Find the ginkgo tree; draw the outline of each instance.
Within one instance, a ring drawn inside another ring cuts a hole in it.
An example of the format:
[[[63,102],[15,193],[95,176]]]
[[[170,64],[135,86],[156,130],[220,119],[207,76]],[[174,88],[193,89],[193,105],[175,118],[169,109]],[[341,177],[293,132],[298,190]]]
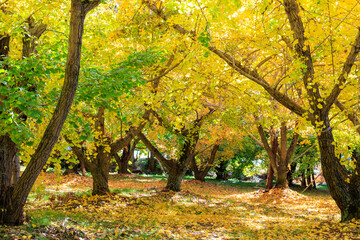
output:
[[[72,0],[71,5],[70,28],[67,64],[65,70],[64,84],[57,105],[47,126],[42,138],[27,167],[15,185],[8,185],[9,182],[2,183],[1,190],[1,223],[12,224],[20,224],[24,221],[23,216],[23,207],[26,201],[28,195],[37,177],[44,166],[58,138],[73,101],[77,85],[80,66],[81,50],[82,38],[85,18],[88,12],[100,4],[100,1],[88,1]],[[6,1],[2,9],[2,18],[7,19],[7,23],[11,22],[12,11],[17,10],[16,3]],[[14,148],[14,146],[1,147],[1,162],[12,162],[15,152],[7,155],[8,147]],[[11,94],[24,89],[18,86],[11,86],[11,79],[5,78],[3,84],[11,89],[8,96],[2,96],[2,102]],[[35,46],[34,43],[29,43],[33,50],[27,51],[23,51],[24,55],[34,53]],[[3,111],[16,112],[17,110],[8,105]],[[4,174],[10,173],[7,168],[12,164],[6,164],[2,170]],[[31,38],[26,38],[24,46],[36,36],[30,36],[27,34]],[[9,132],[1,132],[1,139],[8,136]],[[20,82],[26,83],[29,78],[22,78]],[[2,141],[3,144],[13,141],[14,137],[10,136],[11,140],[4,142]],[[31,30],[31,19],[27,28]],[[27,8],[31,2],[26,2],[25,4]],[[52,13],[55,14],[54,8],[50,8]],[[1,49],[2,54],[8,50]],[[7,3],[10,7],[10,13],[7,8]],[[3,74],[7,75],[7,70]],[[25,89],[30,86],[25,85]],[[12,55],[10,50],[9,55]],[[1,123],[5,126],[7,124]]]
[[[335,151],[335,144],[329,113],[337,99],[347,83],[355,76],[350,73],[360,50],[360,34],[358,28],[359,2],[344,1],[341,11],[337,7],[338,2],[321,2],[288,0],[267,2],[244,1],[242,7],[230,9],[222,6],[215,1],[198,2],[197,8],[190,9],[187,1],[179,3],[174,1],[149,1],[145,0],[144,3],[157,15],[172,26],[174,30],[194,41],[200,41],[208,50],[222,59],[239,74],[261,86],[272,97],[291,111],[307,120],[316,129],[320,152],[323,172],[331,194],[341,211],[343,221],[360,218],[360,198],[359,183],[360,176],[355,173],[360,166],[356,164],[355,171],[350,172],[340,163],[339,158]],[[194,30],[196,16],[203,15],[203,33]],[[300,103],[296,102],[296,98],[304,99]]]

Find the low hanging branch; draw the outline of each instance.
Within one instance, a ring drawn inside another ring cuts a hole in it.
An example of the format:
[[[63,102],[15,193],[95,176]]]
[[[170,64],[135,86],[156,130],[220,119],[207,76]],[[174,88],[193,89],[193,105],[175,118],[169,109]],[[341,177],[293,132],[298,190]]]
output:
[[[295,161],[297,160],[305,154],[314,147],[315,147],[315,144],[314,144],[306,150],[301,154],[290,162],[289,165],[290,165]]]

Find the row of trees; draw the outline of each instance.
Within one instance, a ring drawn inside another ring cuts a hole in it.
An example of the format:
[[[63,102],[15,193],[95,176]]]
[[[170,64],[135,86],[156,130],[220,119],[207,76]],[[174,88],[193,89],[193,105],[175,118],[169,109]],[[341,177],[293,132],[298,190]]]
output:
[[[316,137],[324,176],[332,196],[342,212],[342,221],[360,217],[358,162],[356,150],[359,130],[357,114],[359,87],[355,65],[360,48],[360,34],[357,29],[359,9],[358,3],[345,2],[340,10],[333,3],[287,0],[281,1],[196,1],[110,1],[102,4],[96,0],[72,0],[69,6],[59,1],[46,1],[41,4],[28,0],[19,5],[10,0],[0,3],[2,23],[0,41],[1,70],[2,78],[0,88],[0,162],[2,174],[0,185],[1,223],[21,224],[23,207],[33,184],[49,157],[54,161],[59,161],[56,156],[65,156],[69,146],[79,162],[92,174],[94,181],[93,194],[105,194],[109,192],[107,181],[111,159],[115,158],[121,164],[126,166],[131,149],[140,141],[151,151],[168,173],[167,188],[178,191],[181,187],[181,181],[189,166],[198,179],[203,179],[216,160],[227,160],[233,157],[245,136],[249,136],[266,150],[269,161],[267,189],[271,189],[272,177],[276,179],[275,187],[287,188],[289,165],[297,152],[299,139]],[[27,167],[19,179],[19,155]],[[87,33],[82,40],[85,18],[94,7],[87,21]],[[70,112],[74,96],[75,103]],[[81,53],[82,41],[85,47]]]

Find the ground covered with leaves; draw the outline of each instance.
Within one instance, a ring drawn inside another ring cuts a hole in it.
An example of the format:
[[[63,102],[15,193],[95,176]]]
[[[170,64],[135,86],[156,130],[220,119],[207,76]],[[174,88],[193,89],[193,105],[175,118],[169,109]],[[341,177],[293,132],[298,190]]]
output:
[[[183,190],[178,193],[163,191],[165,180],[161,178],[148,177],[132,175],[111,175],[109,184],[113,194],[106,196],[91,196],[92,178],[75,175],[59,176],[54,174],[44,173],[38,179],[26,205],[27,222],[24,226],[12,227],[0,227],[0,233],[1,239],[181,239],[360,239],[360,221],[353,221],[349,223],[339,223],[340,213],[334,202],[327,193],[319,190],[308,192],[304,195],[292,190],[273,190],[265,194],[260,190],[254,189],[255,184],[249,183],[227,183],[201,182],[193,180],[185,180],[182,186]]]

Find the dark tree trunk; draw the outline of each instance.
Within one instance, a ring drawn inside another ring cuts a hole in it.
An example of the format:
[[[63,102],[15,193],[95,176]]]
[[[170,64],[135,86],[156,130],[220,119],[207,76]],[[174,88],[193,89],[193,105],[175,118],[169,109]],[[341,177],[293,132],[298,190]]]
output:
[[[85,165],[83,161],[80,161],[80,165],[82,176],[86,176],[86,169]]]
[[[312,175],[308,173],[310,173],[310,169],[307,169],[308,174],[309,174],[306,180],[308,189],[312,189]]]
[[[275,189],[276,188],[288,188],[287,177],[287,170],[283,170],[282,168],[281,172],[280,170],[276,179]]]
[[[193,171],[194,173],[195,180],[204,181],[205,181],[205,177],[207,174],[207,172],[203,171]]]
[[[302,173],[301,182],[301,187],[306,188],[307,184],[306,186],[306,181],[305,172]]]
[[[189,167],[190,161],[195,155],[195,150],[197,143],[199,139],[199,134],[200,128],[202,124],[206,117],[212,114],[216,110],[210,109],[210,111],[206,114],[192,122],[191,128],[185,128],[177,132],[184,140],[184,145],[182,146],[180,158],[177,160],[167,160],[151,143],[144,134],[140,133],[138,135],[139,138],[146,146],[158,159],[167,169],[169,173],[167,184],[166,188],[170,190],[176,191],[180,191],[181,187],[181,182],[185,174]],[[155,111],[155,116],[157,116],[160,123],[163,123],[163,118],[162,120]]]
[[[270,191],[273,187],[274,172],[272,167],[270,162],[269,164],[268,169],[267,180],[266,178],[265,192],[266,192]]]
[[[88,12],[99,4],[101,0],[88,1],[72,0],[71,7],[71,17],[70,24],[69,45],[68,56],[65,73],[65,78],[58,104],[40,142],[27,167],[15,187],[11,199],[11,204],[5,210],[3,219],[3,223],[8,224],[22,224],[23,207],[24,207],[27,197],[34,183],[47,161],[54,146],[58,139],[60,132],[65,121],[73,101],[77,87],[80,64],[82,37],[85,17]]]
[[[318,137],[321,159],[322,170],[331,195],[337,204],[341,211],[341,221],[344,222],[353,219],[360,219],[360,176],[355,174],[349,177],[348,173],[344,166],[342,166],[336,156],[333,136],[328,117],[323,119],[326,127],[320,134]],[[360,163],[356,162],[356,169],[360,169]]]
[[[148,169],[150,172],[151,173],[155,173],[156,171],[155,172],[156,168],[156,160],[150,150],[148,160]]]
[[[181,189],[181,183],[184,176],[187,170],[187,168],[184,168],[180,166],[177,167],[169,171],[167,182],[166,189],[174,191],[180,191]]]
[[[313,172],[311,176],[312,176],[312,186],[315,190],[316,189],[316,185],[315,176]]]
[[[226,168],[227,168],[228,162],[229,161],[221,161],[217,167],[215,167],[216,175],[216,180],[228,180],[228,176]]]
[[[0,179],[0,221],[2,222],[4,219],[4,215],[10,203],[13,190],[14,186],[18,180],[19,174],[17,170],[21,166],[15,166],[20,164],[18,158],[16,154],[18,151],[17,145],[11,140],[10,136],[6,134],[7,135],[0,136],[0,170],[1,174]]]
[[[294,163],[292,163],[290,167],[290,171],[288,172],[287,177],[289,187],[290,187],[294,186],[293,179],[293,173],[295,172],[297,164],[295,161]]]
[[[1,35],[0,33],[0,61],[3,61],[5,56],[6,57],[7,57],[10,49],[9,47],[10,41],[10,36],[8,35]],[[0,67],[4,69],[8,69],[8,66],[4,65]]]
[[[181,189],[181,184],[182,180],[188,169],[190,162],[191,158],[195,157],[194,156],[194,151],[199,137],[198,132],[198,131],[193,130],[196,132],[191,133],[185,140],[184,146],[182,148],[181,155],[178,161],[174,161],[171,168],[168,168],[169,176],[168,174],[167,184],[166,188],[173,191],[180,191]]]
[[[104,195],[110,193],[108,185],[108,178],[111,159],[111,153],[106,151],[106,147],[110,147],[110,138],[106,137],[105,126],[105,107],[101,106],[98,110],[95,122],[95,129],[101,134],[94,139],[96,151],[96,156],[91,162],[91,171],[93,178],[93,188],[92,195]]]
[[[128,173],[128,167],[131,156],[131,144],[129,143],[128,145],[123,148],[122,156],[120,158],[119,155],[116,153],[114,156],[114,157],[118,165],[118,171],[119,175],[121,173],[125,174]]]
[[[93,186],[92,195],[105,195],[109,193],[110,193],[110,191],[108,185],[108,176],[109,168],[105,166],[98,166],[100,167],[95,167],[91,173],[93,178]]]

